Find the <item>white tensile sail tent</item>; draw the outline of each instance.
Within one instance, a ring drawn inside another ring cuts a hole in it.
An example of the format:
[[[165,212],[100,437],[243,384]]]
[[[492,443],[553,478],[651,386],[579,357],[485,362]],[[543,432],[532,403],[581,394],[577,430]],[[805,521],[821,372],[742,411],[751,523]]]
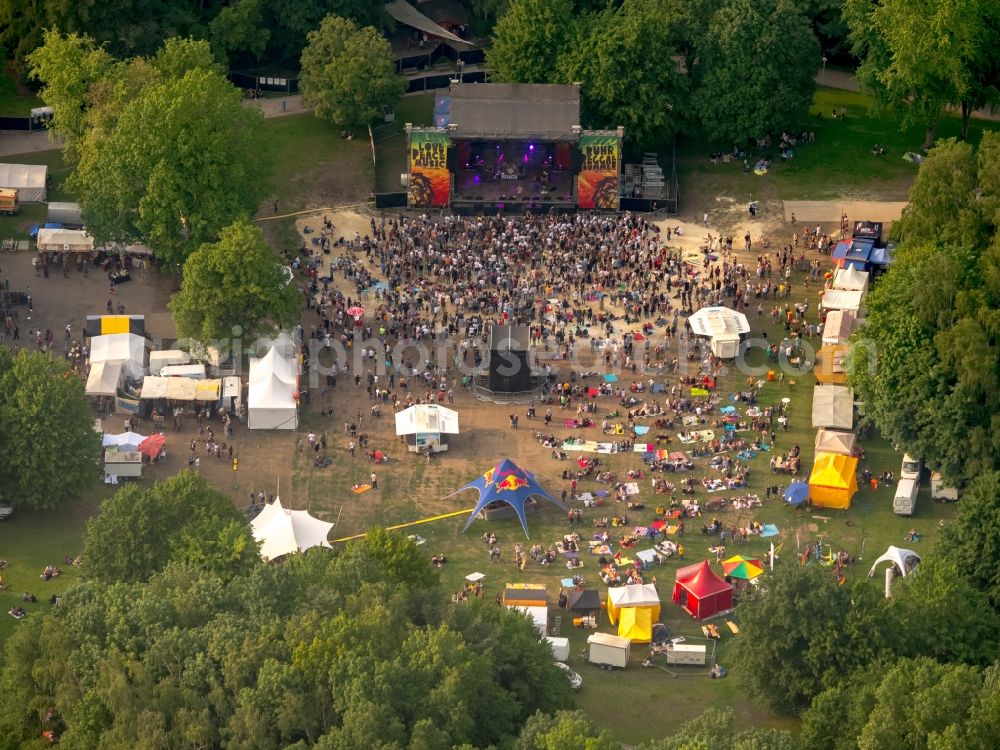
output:
[[[263,559],[270,560],[317,546],[330,547],[327,537],[334,524],[314,517],[304,510],[294,510],[286,509],[281,505],[280,498],[276,498],[273,503],[266,505],[259,515],[251,522],[252,531],[255,539],[261,543],[260,555]]]

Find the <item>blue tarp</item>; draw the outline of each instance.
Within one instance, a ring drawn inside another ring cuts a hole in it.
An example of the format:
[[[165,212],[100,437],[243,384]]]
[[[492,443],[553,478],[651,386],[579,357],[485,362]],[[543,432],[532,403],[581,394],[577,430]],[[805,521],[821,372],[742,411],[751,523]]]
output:
[[[891,260],[891,247],[876,247],[873,250],[868,262],[873,265],[885,266],[890,264]]]
[[[564,505],[542,489],[535,480],[533,474],[522,469],[508,459],[504,459],[493,467],[458,490],[453,495],[472,488],[478,490],[480,495],[479,500],[463,528],[464,532],[480,512],[488,505],[495,502],[507,503],[516,512],[526,536],[530,538],[527,527],[525,512],[525,503],[533,496],[541,497],[564,509]]]
[[[863,239],[850,241],[845,240],[838,243],[832,256],[833,260],[850,260],[854,261],[867,262],[873,250],[874,240]]]

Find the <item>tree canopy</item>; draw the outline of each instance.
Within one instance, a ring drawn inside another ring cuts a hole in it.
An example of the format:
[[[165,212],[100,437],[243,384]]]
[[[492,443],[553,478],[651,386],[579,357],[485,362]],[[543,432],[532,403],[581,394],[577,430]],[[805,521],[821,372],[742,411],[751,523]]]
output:
[[[56,509],[96,483],[101,440],[93,427],[94,422],[84,391],[84,383],[63,361],[51,358],[44,353],[20,351],[15,355],[4,347],[0,347],[0,497],[15,507],[44,510]]]
[[[0,748],[22,747],[50,729],[65,747],[223,746],[251,750],[314,746],[323,748],[482,747],[511,743],[535,711],[549,713],[570,707],[570,688],[529,621],[517,614],[482,601],[453,605],[424,555],[400,535],[377,531],[339,551],[315,549],[274,566],[244,559],[223,573],[195,559],[170,561],[146,581],[86,580],[67,592],[58,608],[24,623],[9,640],[0,681]],[[174,518],[203,491],[192,484],[183,503],[170,500],[165,485],[155,491]],[[141,501],[134,513],[145,518],[152,503],[127,493],[112,511],[124,521],[133,498]],[[94,565],[89,544],[84,566]],[[146,531],[127,540],[142,544]]]
[[[78,193],[90,232],[99,241],[146,241],[161,260],[178,265],[198,246],[213,239],[235,219],[252,215],[266,191],[268,152],[262,141],[262,119],[259,110],[242,106],[241,93],[231,85],[215,62],[207,41],[169,39],[155,56],[114,62],[90,38],[47,32],[44,45],[29,56],[33,75],[43,82],[42,100],[54,107],[53,132],[66,137],[67,157],[76,166],[66,185]]]
[[[339,125],[358,126],[370,124],[378,115],[382,105],[393,107],[405,90],[405,82],[395,71],[390,44],[376,29],[370,26],[359,28],[353,21],[330,14],[323,20],[318,29],[308,32],[308,43],[302,53],[300,77],[299,81],[304,103],[313,107],[315,115]]]
[[[225,575],[248,566],[259,559],[257,546],[242,516],[236,511],[230,498],[211,487],[201,474],[186,470],[147,489],[135,484],[126,485],[102,503],[99,513],[89,519],[84,539],[84,572],[87,577],[102,583],[141,582],[163,569],[169,561],[195,562],[201,567]]]
[[[963,137],[967,135],[969,118],[974,109],[998,101],[1000,62],[1000,7],[991,0],[931,0],[917,6],[905,0],[844,0],[843,15],[850,28],[849,38],[852,50],[861,60],[856,76],[864,89],[874,95],[877,104],[891,106],[904,112],[904,125],[919,123],[926,128],[925,148],[932,146],[936,125],[948,106],[960,106],[963,117]]]
[[[814,76],[820,61],[819,45],[802,5],[794,0],[725,0],[712,16],[703,48],[699,52],[699,61],[692,72],[695,104],[702,126],[709,137],[734,143],[742,143],[799,127],[809,110],[815,88]]]
[[[500,82],[521,83],[554,83],[560,55],[565,53],[571,34],[574,14],[572,0],[511,0],[507,9],[499,19],[494,29],[492,46],[487,50],[486,59],[493,80]]]
[[[301,299],[298,289],[257,226],[243,220],[224,228],[217,242],[206,243],[189,256],[184,266],[181,289],[171,299],[170,308],[179,336],[205,341],[272,334],[297,322]]]
[[[1000,166],[1000,135],[986,132],[977,152],[969,144],[950,141],[938,145],[919,169],[905,213],[893,230],[900,242],[889,270],[866,298],[867,326],[856,334],[849,378],[866,407],[866,415],[889,440],[912,455],[919,456],[959,486],[1000,467],[1000,373],[997,321],[1000,307],[1000,245],[997,236],[1000,196],[996,174]]]

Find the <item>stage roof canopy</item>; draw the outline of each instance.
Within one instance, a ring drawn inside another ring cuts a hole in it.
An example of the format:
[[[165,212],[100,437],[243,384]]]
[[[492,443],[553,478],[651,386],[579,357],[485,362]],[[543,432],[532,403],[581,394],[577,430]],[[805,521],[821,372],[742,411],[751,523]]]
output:
[[[580,126],[580,90],[576,85],[540,84],[463,83],[451,85],[452,108],[451,113],[452,136],[456,138],[566,140],[579,138],[572,128]]]

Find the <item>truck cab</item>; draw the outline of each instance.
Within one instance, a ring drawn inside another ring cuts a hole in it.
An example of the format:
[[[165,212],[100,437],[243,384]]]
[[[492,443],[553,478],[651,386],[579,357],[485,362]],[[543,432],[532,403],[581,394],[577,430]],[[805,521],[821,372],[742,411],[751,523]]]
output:
[[[908,479],[919,481],[921,469],[921,461],[912,457],[908,454],[904,454],[899,475],[899,480]]]
[[[18,189],[8,188],[0,188],[0,214],[7,215],[13,215],[17,214],[19,208],[18,193]]]

